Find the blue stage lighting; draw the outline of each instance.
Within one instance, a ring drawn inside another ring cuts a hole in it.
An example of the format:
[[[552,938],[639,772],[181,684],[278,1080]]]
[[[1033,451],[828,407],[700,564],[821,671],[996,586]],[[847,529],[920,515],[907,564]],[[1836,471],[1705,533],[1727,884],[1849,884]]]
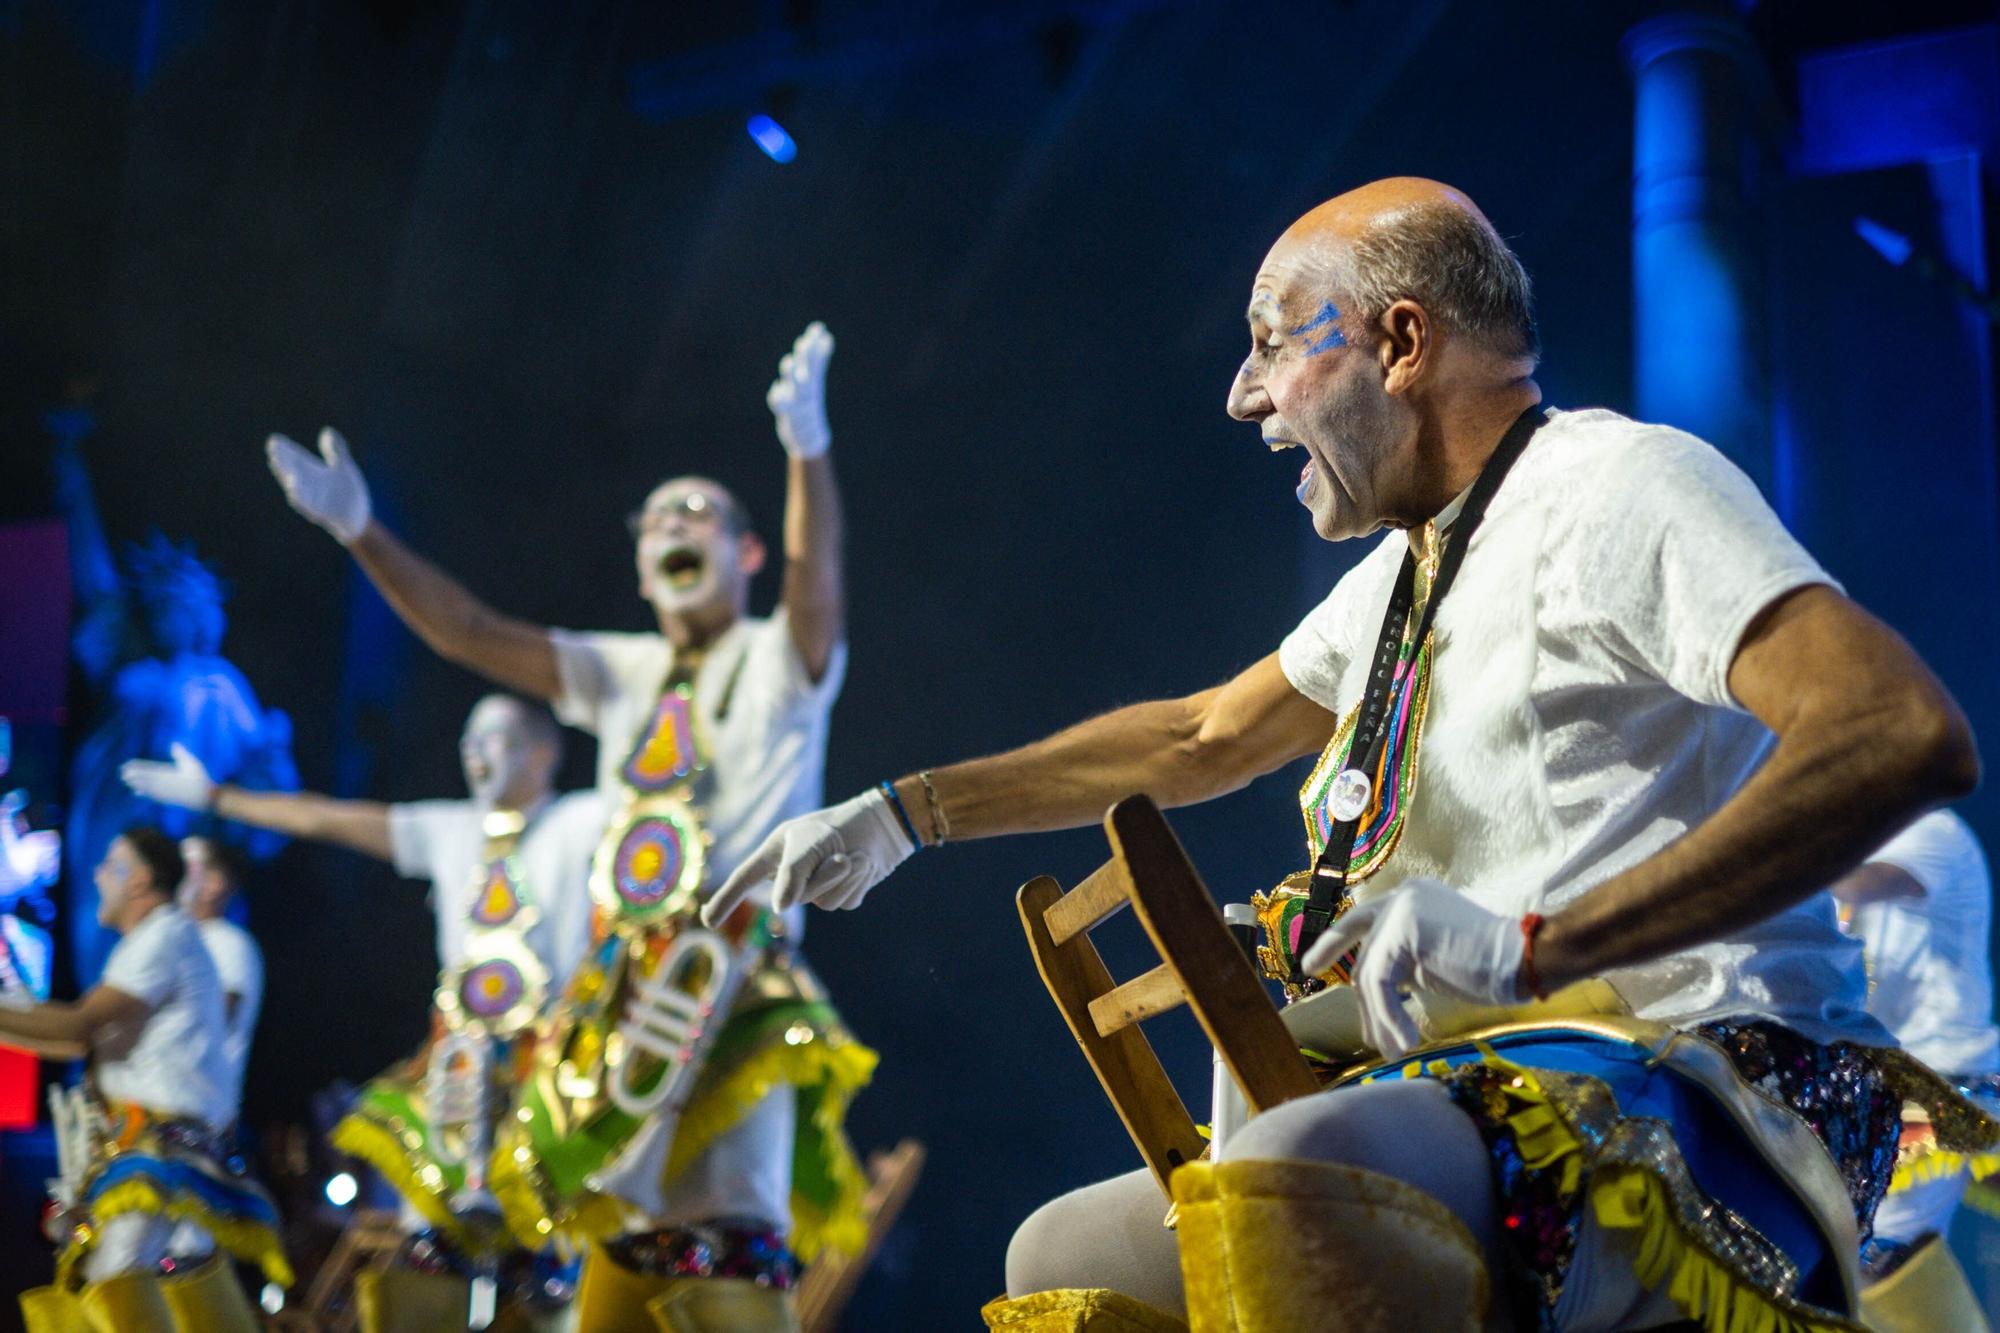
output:
[[[797,145],[785,129],[769,116],[760,113],[752,116],[747,123],[747,132],[765,154],[778,163],[787,163],[793,160],[797,153]]]
[[[1857,233],[1886,260],[1893,266],[1899,267],[1908,261],[1914,249],[1913,244],[1909,238],[1865,216],[1858,216],[1852,221]]]

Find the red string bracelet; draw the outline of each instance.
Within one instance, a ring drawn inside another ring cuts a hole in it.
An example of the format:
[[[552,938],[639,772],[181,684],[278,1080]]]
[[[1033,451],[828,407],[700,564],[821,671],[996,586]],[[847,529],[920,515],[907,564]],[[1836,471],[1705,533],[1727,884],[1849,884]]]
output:
[[[1529,912],[1522,917],[1520,924],[1524,950],[1521,966],[1522,977],[1530,993],[1538,1000],[1547,1000],[1548,996],[1541,983],[1534,961],[1535,935],[1545,919],[1540,913]]]

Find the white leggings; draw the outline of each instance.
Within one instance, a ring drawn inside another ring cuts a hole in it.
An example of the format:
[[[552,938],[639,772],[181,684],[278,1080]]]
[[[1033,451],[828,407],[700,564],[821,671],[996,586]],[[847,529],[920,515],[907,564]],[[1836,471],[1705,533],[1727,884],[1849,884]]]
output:
[[[205,1257],[215,1249],[212,1237],[205,1229],[189,1222],[176,1222],[155,1214],[127,1213],[108,1220],[98,1228],[97,1242],[84,1260],[84,1275],[87,1281],[96,1282],[130,1272],[156,1272],[161,1259],[193,1260]]]

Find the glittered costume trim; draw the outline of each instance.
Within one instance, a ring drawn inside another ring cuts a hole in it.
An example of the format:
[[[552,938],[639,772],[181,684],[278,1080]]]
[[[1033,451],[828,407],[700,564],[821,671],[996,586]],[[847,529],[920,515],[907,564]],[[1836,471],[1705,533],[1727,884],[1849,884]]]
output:
[[[828,1247],[858,1253],[867,1233],[860,1209],[867,1182],[842,1126],[851,1098],[871,1079],[878,1056],[848,1035],[829,1005],[813,999],[761,1005],[731,1017],[707,1060],[697,1092],[677,1126],[665,1174],[667,1181],[736,1124],[774,1089],[785,1084],[797,1089],[799,1114],[792,1153],[792,1246],[807,1260]],[[626,1142],[642,1123],[611,1106],[565,1135],[556,1132],[545,1110],[538,1112],[532,1095],[505,1130],[489,1181],[515,1234],[532,1246],[557,1238],[570,1245],[609,1240],[636,1223],[621,1201],[563,1181],[580,1181]]]
[[[1909,1106],[1915,1107],[1922,1120],[1906,1122],[1890,1192],[1895,1193],[1961,1173],[1976,1183],[2000,1171],[2000,1123],[1981,1103],[1966,1095],[1957,1082],[1935,1072],[1904,1050],[1885,1051],[1880,1062],[1886,1086]]]
[[[1622,1114],[1608,1085],[1592,1076],[1524,1067],[1475,1042],[1480,1058],[1455,1065],[1442,1060],[1403,1065],[1403,1077],[1432,1076],[1444,1079],[1456,1103],[1481,1126],[1496,1157],[1496,1190],[1513,1203],[1504,1219],[1509,1244],[1531,1275],[1544,1324],[1559,1297],[1575,1249],[1574,1211],[1586,1201],[1604,1227],[1639,1233],[1635,1275],[1648,1289],[1660,1289],[1708,1333],[1858,1333],[1861,1326],[1796,1296],[1801,1276],[1790,1259],[1747,1222],[1700,1190],[1666,1121]]]
[[[95,1230],[114,1218],[132,1213],[195,1224],[208,1232],[218,1247],[237,1259],[258,1265],[268,1280],[286,1288],[295,1281],[276,1228],[275,1209],[254,1187],[225,1185],[204,1176],[191,1164],[132,1153],[115,1158],[86,1189],[85,1205],[92,1227],[81,1229],[57,1260],[57,1286],[68,1287],[74,1268],[94,1246]]]
[[[450,1208],[450,1198],[465,1184],[465,1166],[439,1160],[424,1087],[430,1053],[445,1024],[434,1010],[432,1039],[412,1057],[370,1082],[359,1094],[351,1111],[336,1124],[329,1141],[339,1151],[360,1159],[380,1173],[426,1222],[468,1253],[482,1255],[511,1247],[508,1235],[470,1227]],[[493,1096],[503,1105],[507,1086],[516,1081],[531,1048],[526,1042],[494,1039],[489,1074]]]
[[[783,1234],[764,1225],[723,1223],[670,1227],[648,1232],[626,1234],[604,1243],[603,1253],[628,1271],[651,1277],[692,1277],[748,1280],[781,1292],[796,1288],[802,1268],[798,1256],[787,1245]]]

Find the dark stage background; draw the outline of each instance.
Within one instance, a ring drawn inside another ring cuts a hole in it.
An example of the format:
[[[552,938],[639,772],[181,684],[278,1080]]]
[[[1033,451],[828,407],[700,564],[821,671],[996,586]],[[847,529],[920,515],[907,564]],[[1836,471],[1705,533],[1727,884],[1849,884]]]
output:
[[[1631,3],[989,3],[539,4],[0,0],[0,519],[51,512],[42,412],[86,392],[100,426],[85,448],[112,536],[191,538],[234,587],[225,651],[293,722],[306,787],[394,800],[460,794],[455,736],[480,683],[409,640],[325,536],[290,514],[261,459],[266,432],[347,431],[389,524],[504,610],[559,626],[647,628],[621,520],[658,479],[691,470],[726,480],[775,533],[784,469],[762,398],[777,357],[811,318],[838,336],[828,395],[849,518],[852,665],[829,760],[830,800],[888,774],[1008,746],[1110,705],[1207,686],[1266,653],[1360,552],[1318,543],[1292,496],[1297,464],[1222,414],[1257,260],[1291,218],[1334,192],[1383,174],[1430,174],[1465,188],[1513,241],[1538,284],[1549,401],[1634,410],[1634,84],[1619,39],[1662,6]],[[1836,6],[1743,4],[1718,11],[1747,30],[1767,73],[1772,145],[1744,226],[1758,257],[1746,334],[1769,385],[1763,472],[1784,513],[1839,577],[1934,659],[1989,738],[1998,735],[1991,348],[1964,306],[1862,247],[1848,219],[1872,208],[1929,243],[1952,233],[1982,281],[1992,89],[1973,75],[1969,167],[1948,193],[1922,147],[1814,167],[1800,160],[1802,61],[1816,51],[1993,20],[1993,6],[1906,5],[1872,18]],[[1139,1163],[1028,962],[1011,893],[1036,872],[1073,880],[1104,857],[1102,834],[1088,830],[923,854],[858,913],[816,917],[811,956],[883,1063],[851,1122],[864,1149],[913,1134],[932,1150],[927,1177],[848,1317],[854,1329],[964,1327],[998,1290],[1011,1227],[1054,1192]],[[435,964],[422,891],[359,857],[297,845],[257,874],[249,908],[271,975],[245,1106],[252,1127],[300,1121],[315,1089],[372,1074],[418,1041]],[[1219,897],[1241,899],[1302,862],[1291,773],[1174,820]],[[1208,1053],[1192,1026],[1168,1027],[1162,1054],[1205,1106]],[[0,1218],[0,1270],[42,1281],[26,1218]],[[769,160],[744,132],[759,111],[791,131],[796,160]],[[589,739],[576,737],[564,773],[587,782]],[[1968,811],[1990,840],[1995,807],[1983,796]],[[1991,51],[1990,25],[1953,44]]]

